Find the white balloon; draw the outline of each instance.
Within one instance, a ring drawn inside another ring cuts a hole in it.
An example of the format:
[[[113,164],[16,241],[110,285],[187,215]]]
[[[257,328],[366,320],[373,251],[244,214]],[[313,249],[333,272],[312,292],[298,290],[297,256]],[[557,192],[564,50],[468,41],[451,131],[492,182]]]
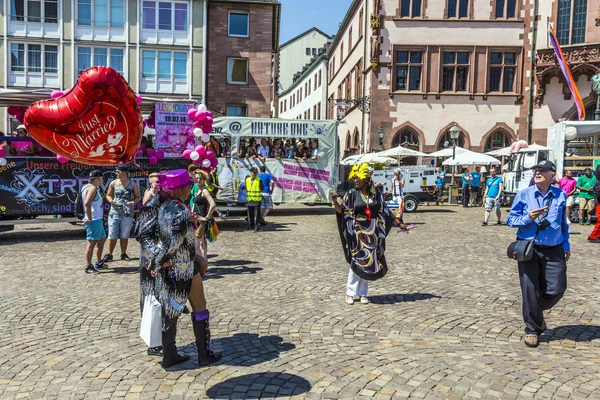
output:
[[[204,104],[200,104],[197,109],[198,111],[205,112],[208,110],[206,106]]]
[[[195,128],[193,132],[196,137],[199,137],[203,135],[202,129],[198,128]]]
[[[190,159],[194,161],[198,160],[200,157],[199,153],[196,151],[192,151],[190,154]]]
[[[206,168],[207,168],[211,166],[210,160],[209,159],[205,159],[204,161],[203,159],[202,166]]]
[[[210,141],[210,135],[208,134],[203,133],[201,136],[201,141],[205,143]]]
[[[573,126],[569,126],[565,128],[565,140],[569,141],[574,140],[577,136],[577,128]]]
[[[8,163],[7,162],[6,158],[0,157],[0,166],[4,166]],[[210,161],[209,164],[210,166]]]

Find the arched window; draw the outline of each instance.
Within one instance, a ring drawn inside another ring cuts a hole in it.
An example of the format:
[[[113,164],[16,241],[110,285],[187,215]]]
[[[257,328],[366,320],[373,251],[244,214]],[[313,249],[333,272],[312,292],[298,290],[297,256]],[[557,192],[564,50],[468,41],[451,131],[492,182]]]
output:
[[[392,147],[402,146],[414,150],[419,150],[419,137],[415,132],[410,129],[405,129],[397,133],[392,142]]]
[[[451,142],[449,131],[440,139],[437,147],[439,151],[448,147],[452,146],[452,140]],[[465,146],[465,137],[463,132],[461,132],[457,141],[456,142],[456,146],[464,148]]]
[[[511,137],[507,133],[502,130],[497,130],[492,133],[488,138],[485,143],[484,150],[486,152],[510,146],[511,142]]]
[[[354,138],[353,143],[355,148],[360,148],[360,139],[358,129],[355,129],[354,134]]]
[[[351,138],[350,131],[348,131],[346,137],[345,150],[349,150],[352,147],[351,142]]]

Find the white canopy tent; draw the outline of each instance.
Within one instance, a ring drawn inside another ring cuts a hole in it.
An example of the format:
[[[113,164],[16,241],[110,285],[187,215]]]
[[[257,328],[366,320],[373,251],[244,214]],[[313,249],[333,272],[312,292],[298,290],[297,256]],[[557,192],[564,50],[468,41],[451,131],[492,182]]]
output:
[[[452,147],[448,147],[448,148],[436,151],[427,155],[428,157],[441,158],[448,157],[452,157],[453,153],[453,149]],[[456,155],[471,151],[458,146],[457,145],[455,149],[456,151]]]
[[[380,156],[391,157],[409,157],[428,156],[427,154],[400,146],[398,146],[393,148],[374,153]]]
[[[511,146],[495,150],[485,153],[485,154],[498,157],[511,155],[510,150]],[[530,145],[526,148],[521,148],[521,150],[551,150],[551,148],[534,143]]]
[[[368,164],[379,163],[392,164],[398,162],[392,158],[387,157],[383,157],[375,153],[368,153],[364,154],[350,156],[341,161],[341,165],[352,165],[364,163],[370,163]]]
[[[462,153],[456,156],[454,159],[450,158],[446,160],[441,164],[448,165],[452,166],[457,165],[499,165],[500,161],[493,157],[485,154],[472,152],[468,152]]]

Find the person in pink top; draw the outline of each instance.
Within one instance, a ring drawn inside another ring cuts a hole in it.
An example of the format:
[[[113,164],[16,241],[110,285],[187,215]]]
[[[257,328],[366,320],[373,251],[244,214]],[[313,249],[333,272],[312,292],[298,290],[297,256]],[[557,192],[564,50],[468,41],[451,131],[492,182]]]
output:
[[[571,214],[571,210],[574,204],[574,194],[577,188],[577,179],[573,178],[573,174],[571,170],[567,170],[564,176],[560,179],[559,183],[559,187],[565,192],[567,196],[566,204],[567,220],[568,225],[571,223],[570,218]]]
[[[17,156],[31,156],[36,154],[37,148],[34,142],[30,140],[25,141],[13,141],[11,144],[11,151],[12,155]],[[18,137],[27,137],[28,135],[27,131],[25,126],[21,124],[17,127],[16,131]]]

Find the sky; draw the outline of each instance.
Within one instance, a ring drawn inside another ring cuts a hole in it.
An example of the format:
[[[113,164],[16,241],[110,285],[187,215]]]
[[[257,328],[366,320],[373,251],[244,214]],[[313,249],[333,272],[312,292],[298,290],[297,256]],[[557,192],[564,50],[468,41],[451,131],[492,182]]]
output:
[[[315,27],[327,34],[332,35],[336,33],[352,1],[353,0],[280,0],[282,4],[282,10],[280,36],[280,44],[284,43],[289,40],[309,29]]]

